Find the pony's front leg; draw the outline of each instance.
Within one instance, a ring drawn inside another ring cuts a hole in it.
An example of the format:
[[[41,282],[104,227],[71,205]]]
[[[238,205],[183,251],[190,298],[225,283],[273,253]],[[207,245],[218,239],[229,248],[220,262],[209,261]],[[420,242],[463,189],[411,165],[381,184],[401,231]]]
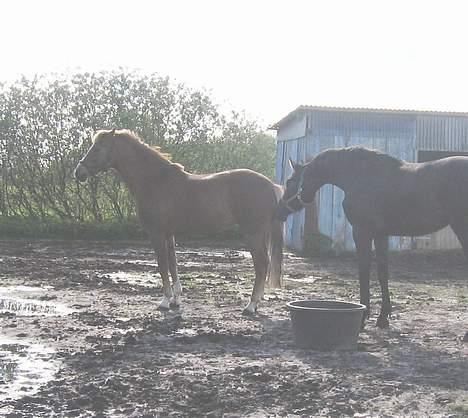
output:
[[[379,328],[385,328],[389,327],[389,317],[392,311],[388,285],[388,279],[389,275],[388,270],[388,236],[380,237],[374,239],[376,253],[378,278],[381,288],[382,302],[381,311],[376,324]]]
[[[167,246],[166,237],[165,236],[161,237],[157,237],[156,239],[152,239],[153,245],[156,252],[159,271],[162,280],[163,288],[163,296],[162,300],[159,305],[158,309],[162,311],[167,311],[170,307],[170,303],[172,296],[172,290],[169,279],[168,264],[168,250]]]
[[[168,255],[169,269],[172,279],[173,298],[170,301],[170,306],[177,309],[180,305],[180,301],[182,293],[182,286],[178,276],[177,262],[175,248],[175,237],[172,235],[167,237],[167,241]]]
[[[362,327],[364,327],[365,319],[370,317],[370,269],[371,259],[372,239],[370,233],[366,230],[353,225],[353,238],[355,242],[358,259],[359,278],[360,286],[360,303],[366,306],[366,314],[363,318]]]

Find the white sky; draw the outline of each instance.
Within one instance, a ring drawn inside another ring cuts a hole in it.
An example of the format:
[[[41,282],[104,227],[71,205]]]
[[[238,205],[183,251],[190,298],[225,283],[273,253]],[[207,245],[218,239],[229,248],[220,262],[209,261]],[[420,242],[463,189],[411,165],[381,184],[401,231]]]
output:
[[[124,67],[167,75],[192,87],[209,89],[217,102],[238,110],[245,109],[248,115],[258,119],[264,127],[276,121],[301,104],[313,105],[406,108],[426,110],[468,111],[468,8],[463,1],[375,0],[369,1],[357,0],[259,1],[253,0],[181,1],[59,0],[5,0],[0,3],[0,81],[14,79],[24,74],[73,71],[78,69],[94,71]]]

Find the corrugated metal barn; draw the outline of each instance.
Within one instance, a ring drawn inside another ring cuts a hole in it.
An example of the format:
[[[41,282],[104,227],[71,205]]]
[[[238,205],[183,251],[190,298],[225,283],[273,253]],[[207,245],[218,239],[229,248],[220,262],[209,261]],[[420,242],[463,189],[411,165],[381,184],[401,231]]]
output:
[[[325,149],[345,147],[358,145],[379,150],[409,162],[422,162],[454,155],[468,155],[468,113],[462,113],[389,110],[300,106],[270,128],[277,131],[276,179],[279,184],[284,184],[291,172],[287,159],[304,162]],[[344,193],[334,185],[324,185],[317,194],[315,204],[289,217],[287,223],[285,240],[287,245],[293,248],[302,249],[308,234],[320,233],[330,237],[336,250],[353,250],[352,228],[345,218],[342,206]],[[460,247],[458,241],[452,230],[448,227],[443,230],[428,236],[418,237],[390,237],[390,249],[397,250],[415,248],[447,249]]]

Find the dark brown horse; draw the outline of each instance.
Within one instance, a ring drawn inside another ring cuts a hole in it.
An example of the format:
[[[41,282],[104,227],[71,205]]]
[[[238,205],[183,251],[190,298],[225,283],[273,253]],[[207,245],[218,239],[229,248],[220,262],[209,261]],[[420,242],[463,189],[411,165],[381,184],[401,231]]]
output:
[[[450,225],[457,236],[468,259],[468,157],[451,157],[425,163],[408,163],[377,151],[358,147],[351,148],[327,150],[319,154],[305,165],[291,163],[293,167],[293,174],[288,180],[278,211],[279,219],[285,220],[290,213],[297,211],[313,201],[316,192],[323,184],[333,184],[345,192],[343,207],[347,218],[353,228],[353,236],[358,256],[360,289],[360,302],[369,308],[370,300],[369,283],[372,243],[374,241],[377,263],[377,271],[382,293],[382,308],[376,325],[387,328],[391,307],[388,285],[388,236],[415,236],[428,234]]]
[[[95,133],[91,147],[75,169],[75,177],[84,182],[88,177],[111,168],[117,171],[135,198],[138,216],[156,252],[159,269],[163,284],[163,298],[159,306],[160,311],[179,305],[182,288],[177,272],[175,248],[175,235],[181,232],[205,232],[216,231],[237,224],[245,235],[253,260],[255,271],[255,283],[250,302],[244,310],[245,314],[254,314],[263,295],[265,281],[268,274],[271,286],[280,286],[282,258],[283,223],[276,219],[275,213],[282,188],[262,175],[248,169],[241,169],[206,175],[194,175],[185,171],[181,165],[173,163],[157,149],[146,145],[133,133],[126,130],[101,131]],[[172,289],[169,279],[169,271],[173,280]]]

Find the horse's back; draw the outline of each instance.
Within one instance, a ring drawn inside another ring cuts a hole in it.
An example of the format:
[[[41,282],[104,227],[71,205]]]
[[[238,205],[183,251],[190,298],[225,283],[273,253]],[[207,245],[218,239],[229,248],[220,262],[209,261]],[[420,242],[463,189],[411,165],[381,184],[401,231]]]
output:
[[[424,167],[421,174],[428,174],[427,187],[431,187],[437,190],[438,195],[441,201],[449,208],[454,208],[468,209],[468,157],[459,156],[445,158],[428,163]]]
[[[449,193],[460,192],[468,195],[468,157],[460,156],[454,156],[423,163],[415,164],[415,179],[420,187],[425,187],[434,190],[439,189],[443,196]]]
[[[451,157],[443,159],[424,163],[405,163],[396,174],[388,177],[379,190],[381,199],[380,210],[383,216],[379,218],[386,231],[391,235],[421,235],[433,232],[449,224],[456,214],[468,210],[468,157]]]
[[[255,228],[269,222],[273,219],[279,197],[281,193],[281,188],[266,177],[254,171],[246,169],[236,169],[207,175],[190,175],[189,179],[185,186],[179,190],[177,202],[185,202],[174,209],[177,214],[177,222],[181,228],[185,229],[185,223],[194,223],[189,229],[212,229],[216,230],[234,224]]]

